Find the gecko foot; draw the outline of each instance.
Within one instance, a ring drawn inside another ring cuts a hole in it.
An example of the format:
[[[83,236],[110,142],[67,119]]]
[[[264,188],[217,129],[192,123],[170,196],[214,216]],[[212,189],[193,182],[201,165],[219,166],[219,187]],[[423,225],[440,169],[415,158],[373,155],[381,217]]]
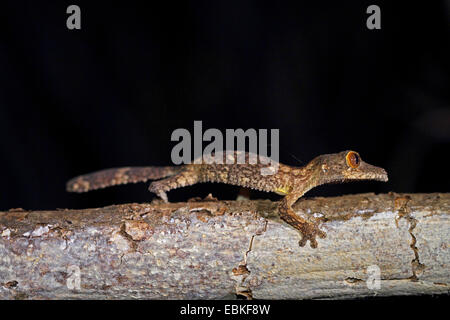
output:
[[[315,224],[310,222],[306,222],[299,226],[302,235],[302,239],[298,241],[300,247],[304,247],[309,239],[310,243],[311,248],[317,248],[317,243],[316,236],[317,236],[322,239],[326,238],[326,233],[319,229],[319,227]]]
[[[151,183],[149,187],[149,191],[154,193],[161,199],[166,203],[168,203],[168,197],[166,193],[163,189],[158,183],[160,181],[155,181]]]
[[[283,220],[296,229],[300,232],[302,237],[298,245],[304,247],[309,239],[311,248],[317,248],[318,244],[316,238],[317,236],[322,239],[326,237],[326,233],[319,229],[317,222],[311,220],[301,216],[295,213],[289,205],[285,201],[281,201],[279,209],[279,213],[282,220]]]

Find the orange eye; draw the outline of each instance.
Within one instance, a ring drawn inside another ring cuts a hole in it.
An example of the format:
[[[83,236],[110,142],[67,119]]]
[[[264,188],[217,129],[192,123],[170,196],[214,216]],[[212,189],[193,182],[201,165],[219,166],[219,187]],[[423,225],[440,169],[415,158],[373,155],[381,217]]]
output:
[[[349,166],[353,168],[357,168],[359,166],[360,162],[360,157],[356,152],[352,151],[351,151],[347,153],[346,157],[346,161],[348,165]]]

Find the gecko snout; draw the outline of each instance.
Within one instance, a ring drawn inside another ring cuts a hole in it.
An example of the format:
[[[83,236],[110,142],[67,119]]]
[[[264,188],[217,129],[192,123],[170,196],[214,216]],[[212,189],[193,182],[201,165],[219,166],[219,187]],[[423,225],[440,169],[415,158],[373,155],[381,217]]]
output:
[[[388,175],[386,171],[384,169],[380,168],[382,170],[382,174],[380,176],[380,181],[385,182],[386,182],[390,179],[388,179]]]
[[[385,169],[365,163],[364,164],[360,166],[362,167],[360,169],[362,173],[362,178],[364,179],[377,180],[375,181],[387,182],[388,180],[388,175]]]

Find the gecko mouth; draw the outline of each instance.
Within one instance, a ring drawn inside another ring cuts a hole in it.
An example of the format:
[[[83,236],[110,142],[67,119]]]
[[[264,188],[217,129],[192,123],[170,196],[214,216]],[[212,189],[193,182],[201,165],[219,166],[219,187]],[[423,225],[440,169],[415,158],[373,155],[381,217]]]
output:
[[[380,168],[382,172],[378,176],[377,174],[377,179],[378,181],[387,182],[389,180],[388,175],[386,171],[384,169]]]
[[[387,182],[389,180],[387,172],[384,170],[383,169],[384,173],[384,177],[382,179],[383,182]]]

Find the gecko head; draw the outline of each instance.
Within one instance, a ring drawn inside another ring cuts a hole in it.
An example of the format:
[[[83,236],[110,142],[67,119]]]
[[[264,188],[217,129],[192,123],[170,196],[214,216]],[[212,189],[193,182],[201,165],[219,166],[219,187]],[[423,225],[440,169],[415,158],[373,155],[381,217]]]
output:
[[[363,161],[358,153],[354,151],[348,150],[339,153],[322,155],[317,157],[311,161],[311,163],[315,171],[319,173],[319,184],[327,183],[351,181],[352,180],[371,180],[387,182],[388,180],[388,176],[385,170],[382,168],[371,165]]]

